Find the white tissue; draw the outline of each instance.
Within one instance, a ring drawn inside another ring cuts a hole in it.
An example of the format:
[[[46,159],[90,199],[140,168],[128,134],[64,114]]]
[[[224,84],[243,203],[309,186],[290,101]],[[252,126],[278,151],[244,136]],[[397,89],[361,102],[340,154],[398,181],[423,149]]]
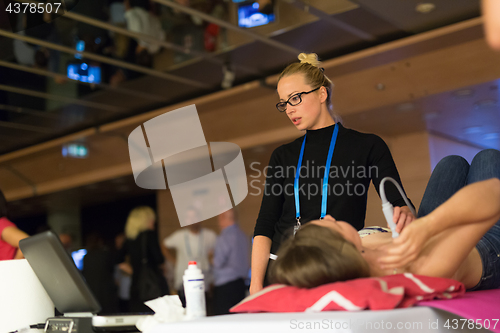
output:
[[[150,308],[156,313],[152,316],[149,316],[142,318],[136,323],[136,327],[142,332],[146,332],[150,330],[154,327],[161,323],[180,321],[184,319],[185,314],[185,310],[182,306],[182,304],[178,295],[167,295],[162,297],[145,302],[144,304]]]

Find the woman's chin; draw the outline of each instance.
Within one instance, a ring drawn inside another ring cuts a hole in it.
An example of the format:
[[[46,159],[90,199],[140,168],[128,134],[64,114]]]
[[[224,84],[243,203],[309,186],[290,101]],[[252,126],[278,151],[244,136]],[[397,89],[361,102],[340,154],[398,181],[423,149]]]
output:
[[[294,125],[299,131],[303,131],[307,130],[306,126],[304,124],[300,123],[298,124],[294,124]]]

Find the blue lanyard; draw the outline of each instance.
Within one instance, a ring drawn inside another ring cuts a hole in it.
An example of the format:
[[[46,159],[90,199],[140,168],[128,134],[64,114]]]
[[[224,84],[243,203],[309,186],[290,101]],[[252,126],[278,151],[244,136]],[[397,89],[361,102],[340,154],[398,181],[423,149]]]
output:
[[[335,146],[338,133],[339,126],[335,124],[334,130],[332,135],[327,158],[325,171],[323,179],[322,190],[322,197],[321,212],[320,219],[323,219],[326,215],[327,204],[328,186],[329,174],[331,163],[332,158]],[[303,157],[307,133],[306,134],[302,144],[294,182],[294,189],[295,203],[297,224],[294,228],[294,235],[301,225],[300,220],[301,217],[300,212],[299,189],[299,183],[300,171],[302,164]]]
[[[189,231],[187,229],[184,235],[185,239],[185,243],[186,251],[189,261],[190,260],[196,259],[197,261],[201,260],[202,256],[203,244],[203,239],[202,230],[204,229],[200,229],[198,236],[199,236],[198,247],[198,253],[197,257],[192,257],[193,254],[191,248],[188,235]]]

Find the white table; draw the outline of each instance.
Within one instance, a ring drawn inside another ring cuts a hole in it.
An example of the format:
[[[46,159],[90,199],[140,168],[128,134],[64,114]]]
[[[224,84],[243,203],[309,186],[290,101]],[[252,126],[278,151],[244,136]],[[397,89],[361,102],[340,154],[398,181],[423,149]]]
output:
[[[428,307],[413,307],[412,308],[376,311],[363,311],[357,312],[337,311],[314,313],[267,313],[235,314],[202,318],[188,321],[160,324],[147,333],[199,333],[206,332],[254,333],[309,332],[336,332],[340,333],[389,332],[428,332],[437,333],[454,331],[444,327],[445,321],[461,317],[445,311]]]

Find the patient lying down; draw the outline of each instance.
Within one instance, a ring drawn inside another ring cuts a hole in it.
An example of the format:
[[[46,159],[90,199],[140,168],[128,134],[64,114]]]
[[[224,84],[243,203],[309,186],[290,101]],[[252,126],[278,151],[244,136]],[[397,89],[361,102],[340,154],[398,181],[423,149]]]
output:
[[[278,253],[278,257],[271,267],[270,276],[271,282],[291,285],[299,287],[310,288],[329,283],[364,277],[374,277],[407,272],[422,275],[455,279],[463,283],[466,288],[484,289],[499,288],[500,281],[494,285],[489,284],[483,288],[477,288],[483,278],[483,271],[490,269],[487,265],[500,265],[500,185],[500,179],[492,178],[463,187],[444,203],[429,214],[414,221],[403,229],[399,237],[393,240],[391,232],[374,233],[362,238],[350,224],[336,220],[328,215],[324,219],[310,222],[297,232],[295,236],[284,243]],[[492,247],[490,257],[498,256],[497,260],[481,257],[475,245],[488,233],[487,241]],[[497,235],[489,235],[492,231]]]

